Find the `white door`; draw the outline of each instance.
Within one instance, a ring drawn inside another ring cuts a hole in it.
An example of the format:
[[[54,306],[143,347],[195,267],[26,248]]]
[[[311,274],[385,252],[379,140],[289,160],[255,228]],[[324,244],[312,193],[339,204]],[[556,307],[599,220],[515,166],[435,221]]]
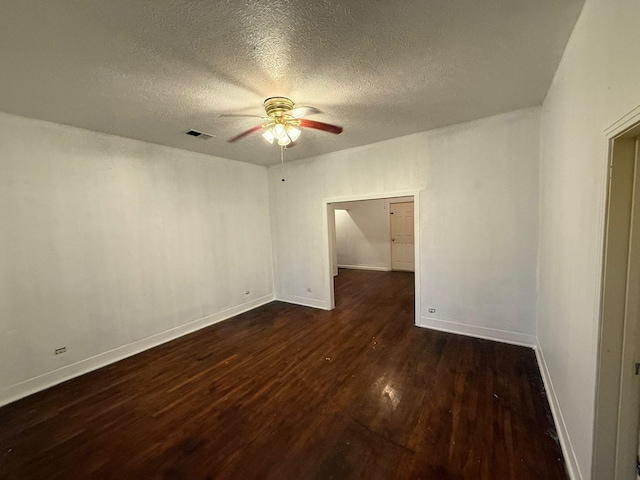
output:
[[[392,270],[415,271],[414,250],[414,202],[390,203],[391,258]]]

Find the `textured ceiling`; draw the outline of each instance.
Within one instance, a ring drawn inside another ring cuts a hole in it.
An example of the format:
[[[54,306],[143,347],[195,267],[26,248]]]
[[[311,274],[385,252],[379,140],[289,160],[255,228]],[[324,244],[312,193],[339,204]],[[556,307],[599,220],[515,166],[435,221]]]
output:
[[[261,121],[249,118],[218,118],[221,113],[263,114],[262,103],[267,96],[288,95],[297,105],[313,105],[326,112],[309,118],[344,126],[344,133],[336,135],[305,129],[295,148],[287,152],[287,160],[303,158],[531,106],[541,104],[584,0],[382,0],[158,1],[106,0],[2,0],[0,15],[0,111],[27,116],[262,165],[279,163],[279,150],[256,134],[230,145],[226,140]],[[184,134],[189,127],[214,135],[205,141]]]

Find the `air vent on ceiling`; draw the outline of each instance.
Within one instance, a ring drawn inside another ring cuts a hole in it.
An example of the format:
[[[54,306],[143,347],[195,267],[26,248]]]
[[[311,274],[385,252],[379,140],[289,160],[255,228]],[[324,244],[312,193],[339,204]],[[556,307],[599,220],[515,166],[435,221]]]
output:
[[[212,138],[213,135],[202,132],[192,129],[189,130],[185,132],[188,135],[199,138],[205,140]]]

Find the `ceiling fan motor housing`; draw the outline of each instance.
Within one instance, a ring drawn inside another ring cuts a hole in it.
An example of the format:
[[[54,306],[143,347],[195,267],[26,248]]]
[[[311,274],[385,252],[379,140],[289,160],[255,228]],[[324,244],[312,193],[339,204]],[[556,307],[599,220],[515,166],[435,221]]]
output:
[[[265,111],[269,117],[279,117],[283,115],[287,112],[293,109],[294,105],[293,101],[285,97],[268,97],[264,102]]]

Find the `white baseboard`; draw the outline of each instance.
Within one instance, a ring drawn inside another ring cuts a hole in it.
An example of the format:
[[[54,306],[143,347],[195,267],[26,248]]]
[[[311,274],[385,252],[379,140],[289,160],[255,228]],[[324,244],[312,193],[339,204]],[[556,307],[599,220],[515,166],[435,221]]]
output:
[[[466,324],[447,320],[443,320],[422,316],[417,326],[427,328],[458,334],[523,346],[534,348],[537,344],[537,340],[535,336],[514,332]]]
[[[567,471],[571,480],[584,480],[574,451],[571,442],[562,413],[544,357],[542,349],[537,341],[535,351],[536,357],[543,381],[561,446],[565,460]]]
[[[344,265],[340,264],[339,263],[338,268],[352,269],[361,270],[382,271],[390,271],[389,267],[383,266],[361,265]]]
[[[292,295],[276,295],[274,300],[293,304],[303,306],[326,310],[331,310],[327,301]]]
[[[256,299],[168,330],[137,341],[74,363],[16,384],[0,389],[0,406],[7,404],[76,377],[98,369],[167,342],[214,324],[228,319],[268,303],[274,300],[274,295],[270,294]]]

